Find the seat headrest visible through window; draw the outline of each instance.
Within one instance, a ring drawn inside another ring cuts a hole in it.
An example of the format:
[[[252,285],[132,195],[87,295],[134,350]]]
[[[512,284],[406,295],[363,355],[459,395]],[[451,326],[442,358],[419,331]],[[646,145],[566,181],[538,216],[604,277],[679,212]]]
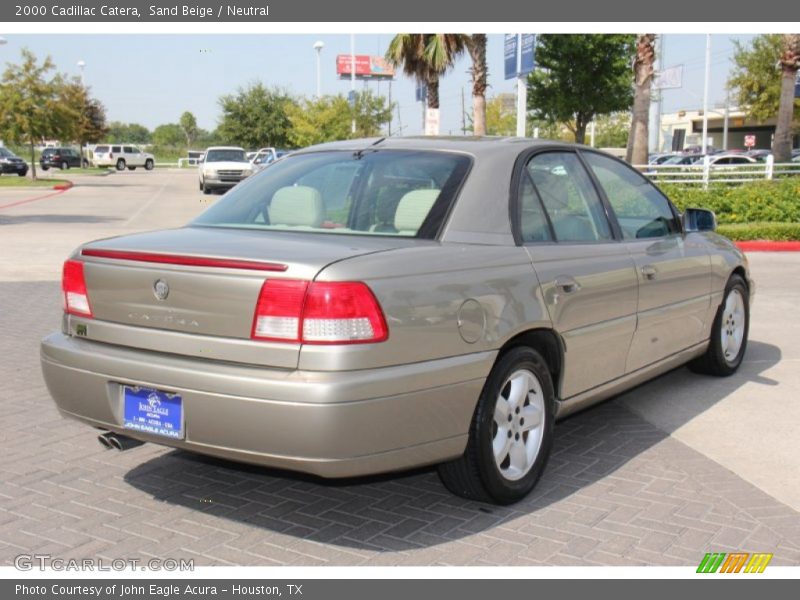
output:
[[[418,189],[405,194],[398,204],[394,219],[394,225],[398,232],[408,234],[416,234],[427,216],[440,193],[439,189]]]
[[[320,227],[325,217],[325,210],[320,193],[316,188],[305,186],[286,186],[276,191],[268,208],[269,221],[273,225]]]

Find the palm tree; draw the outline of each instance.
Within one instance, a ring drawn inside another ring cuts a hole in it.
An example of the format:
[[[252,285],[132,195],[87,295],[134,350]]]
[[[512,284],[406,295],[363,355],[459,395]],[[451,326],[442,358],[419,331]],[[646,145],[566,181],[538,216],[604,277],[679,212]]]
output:
[[[783,34],[782,49],[778,64],[781,71],[781,79],[780,100],[777,121],[773,143],[772,152],[776,162],[789,162],[791,158],[792,126],[795,103],[794,93],[797,74],[800,67],[800,34]]]
[[[636,165],[646,165],[648,161],[648,137],[649,113],[651,98],[651,89],[654,72],[656,34],[638,34],[636,42],[636,53],[634,59],[634,96],[631,127],[628,139],[626,159],[629,163]]]
[[[425,84],[426,89],[427,105],[429,109],[439,109],[439,79],[454,63],[459,54],[463,52],[465,45],[463,36],[459,34],[405,34],[397,34],[390,43],[386,55],[387,61],[397,68],[401,68],[406,75],[413,77],[419,82]]]
[[[486,59],[487,35],[483,34],[464,35],[464,42],[472,61],[472,67],[471,71],[472,77],[473,115],[473,133],[477,136],[486,136],[486,97],[488,69]]]

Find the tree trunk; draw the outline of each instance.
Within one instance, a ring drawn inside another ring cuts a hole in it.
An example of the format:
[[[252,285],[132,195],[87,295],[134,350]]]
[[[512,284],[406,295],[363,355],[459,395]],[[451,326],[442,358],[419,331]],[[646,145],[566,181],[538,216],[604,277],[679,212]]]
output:
[[[782,54],[779,62],[781,69],[781,83],[780,102],[772,150],[773,155],[776,163],[787,162],[791,161],[792,131],[792,125],[794,109],[794,90],[797,73],[800,66],[800,34],[785,34]]]
[[[426,89],[427,107],[430,108],[439,109],[439,78],[435,75],[431,75],[426,82]]]
[[[648,160],[649,124],[649,114],[651,99],[651,87],[654,70],[655,52],[655,34],[640,34],[637,40],[637,48],[634,66],[634,80],[635,88],[631,127],[627,145],[626,160],[630,163],[636,165],[646,165]]]
[[[585,135],[588,122],[580,121],[576,120],[575,133],[574,131],[575,139],[576,144],[584,144],[585,140]]]
[[[486,100],[485,96],[488,85],[487,82],[488,70],[486,60],[486,52],[487,38],[486,34],[475,34],[471,36],[468,47],[472,62],[472,77],[473,87],[472,91],[473,99],[473,133],[477,136],[486,136]]]
[[[37,179],[36,167],[35,154],[35,147],[32,139],[30,143],[31,159],[31,176],[33,180]]]

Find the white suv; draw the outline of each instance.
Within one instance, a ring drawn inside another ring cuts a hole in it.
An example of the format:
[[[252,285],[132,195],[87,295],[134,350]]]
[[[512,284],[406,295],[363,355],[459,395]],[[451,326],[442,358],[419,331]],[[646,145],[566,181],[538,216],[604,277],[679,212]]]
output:
[[[126,169],[133,170],[142,165],[146,170],[152,170],[155,164],[154,157],[152,154],[141,151],[138,147],[129,145],[99,145],[94,147],[92,164],[97,167],[109,167],[113,166],[119,171]]]
[[[245,150],[241,147],[225,146],[207,148],[199,165],[199,189],[209,195],[213,190],[230,188],[254,173],[254,168],[247,159]]]

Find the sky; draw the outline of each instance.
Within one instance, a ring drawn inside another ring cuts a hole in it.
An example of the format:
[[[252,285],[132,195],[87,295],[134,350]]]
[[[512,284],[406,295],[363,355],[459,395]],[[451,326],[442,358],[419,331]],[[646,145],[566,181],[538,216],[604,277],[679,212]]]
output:
[[[214,129],[220,116],[218,98],[254,81],[279,86],[295,94],[313,96],[316,91],[316,53],[312,46],[318,41],[325,43],[321,53],[321,89],[323,94],[347,94],[351,82],[338,80],[336,73],[336,55],[350,53],[350,34],[266,34],[262,35],[152,34],[3,34],[9,43],[0,47],[0,63],[19,61],[21,48],[30,48],[38,57],[51,56],[59,71],[80,76],[79,61],[85,61],[84,76],[93,93],[106,107],[108,121],[137,122],[151,129],[162,123],[177,122],[181,113],[188,110],[196,116],[200,128]],[[664,66],[683,65],[683,88],[664,91],[663,112],[702,108],[706,36],[702,34],[666,34],[664,38]],[[462,90],[467,111],[471,112],[470,60],[464,56],[441,81],[441,134],[460,134],[462,125]],[[722,106],[725,100],[725,85],[734,49],[733,41],[748,42],[753,35],[711,35],[711,77],[709,99],[710,105]],[[392,86],[392,100],[400,106],[394,114],[392,129],[402,135],[416,135],[422,132],[422,107],[415,99],[415,82],[399,74]],[[503,80],[503,35],[490,33],[488,40],[489,96],[516,90],[515,80]],[[383,54],[391,38],[388,34],[359,34],[355,36],[355,54]],[[375,92],[387,96],[389,83],[357,83],[358,87],[368,86]]]

